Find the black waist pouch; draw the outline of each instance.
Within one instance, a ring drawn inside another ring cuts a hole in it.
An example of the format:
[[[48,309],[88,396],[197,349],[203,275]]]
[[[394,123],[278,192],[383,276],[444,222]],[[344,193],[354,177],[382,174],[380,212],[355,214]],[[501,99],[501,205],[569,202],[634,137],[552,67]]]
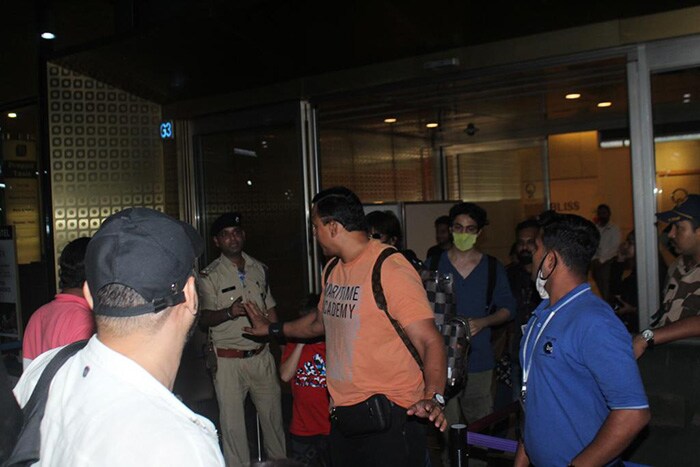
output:
[[[388,431],[391,426],[392,415],[391,410],[392,404],[386,396],[382,394],[376,394],[365,400],[355,405],[335,407],[331,415],[331,420],[333,424],[341,433],[347,437],[360,437],[366,435]]]

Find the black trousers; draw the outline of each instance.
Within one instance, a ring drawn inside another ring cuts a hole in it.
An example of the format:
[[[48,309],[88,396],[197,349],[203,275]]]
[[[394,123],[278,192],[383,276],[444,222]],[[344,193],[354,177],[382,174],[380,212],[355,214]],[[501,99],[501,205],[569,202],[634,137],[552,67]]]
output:
[[[353,438],[346,437],[332,425],[329,441],[332,467],[424,467],[426,458],[426,434],[425,421],[414,417],[406,417],[406,409],[392,404],[392,423],[389,431]]]

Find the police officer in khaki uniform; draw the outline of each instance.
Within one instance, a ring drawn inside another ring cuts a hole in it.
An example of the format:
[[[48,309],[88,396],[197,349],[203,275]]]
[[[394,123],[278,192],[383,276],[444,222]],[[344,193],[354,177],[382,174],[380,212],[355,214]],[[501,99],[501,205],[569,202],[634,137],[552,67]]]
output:
[[[208,326],[217,356],[217,370],[214,381],[219,406],[224,456],[228,466],[249,466],[250,459],[244,415],[244,401],[249,392],[257,410],[263,435],[265,450],[269,459],[285,459],[285,437],[283,429],[281,410],[281,395],[274,360],[266,343],[258,338],[254,340],[244,336],[242,329],[250,324],[242,304],[253,301],[271,320],[276,322],[275,302],[270,292],[266,266],[243,252],[245,237],[239,213],[225,213],[214,221],[211,231],[214,242],[221,252],[220,256],[200,272],[198,283],[202,325]]]

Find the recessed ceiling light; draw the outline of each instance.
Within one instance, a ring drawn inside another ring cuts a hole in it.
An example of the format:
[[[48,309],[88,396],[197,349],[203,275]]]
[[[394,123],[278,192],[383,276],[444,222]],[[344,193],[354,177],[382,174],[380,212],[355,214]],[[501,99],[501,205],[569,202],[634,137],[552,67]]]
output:
[[[46,31],[48,32],[45,32],[41,33],[41,38],[45,39],[46,40],[52,40],[56,37],[54,33]]]
[[[683,96],[684,99],[689,99],[691,96],[691,94],[689,93],[685,93]]]
[[[13,112],[10,112],[6,115],[10,118],[17,118],[17,113]]]
[[[602,108],[610,107],[612,106],[612,102],[606,101],[602,102],[599,102],[597,105],[597,107]]]
[[[581,94],[579,93],[570,93],[565,96],[565,98],[570,100],[577,99],[581,97]]]
[[[438,123],[434,122],[429,122],[431,123],[427,123],[426,126],[428,128],[436,128],[440,125]]]
[[[397,119],[395,118],[386,118],[385,120],[384,118],[384,123],[390,124],[392,123],[396,123],[397,121]]]

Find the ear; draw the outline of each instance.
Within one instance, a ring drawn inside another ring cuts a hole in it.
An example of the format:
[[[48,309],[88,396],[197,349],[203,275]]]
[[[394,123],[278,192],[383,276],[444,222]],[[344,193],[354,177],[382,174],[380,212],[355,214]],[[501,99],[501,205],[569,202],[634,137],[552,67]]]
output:
[[[543,277],[549,277],[552,273],[558,263],[561,259],[557,251],[551,250],[553,251],[548,252],[542,267],[542,273]]]
[[[337,236],[340,231],[339,228],[340,230],[341,225],[337,222],[333,220],[332,220],[327,223],[328,227],[330,236],[333,237]]]
[[[94,301],[89,289],[88,285],[89,284],[85,281],[82,288],[83,295],[85,299],[88,303],[90,310],[94,309]]]
[[[213,236],[213,241],[216,247],[219,248],[219,243],[218,238],[217,236]]]
[[[198,310],[198,298],[195,284],[195,280],[194,276],[190,276],[185,285],[183,290],[185,297],[185,304],[188,310],[193,310],[192,313],[194,316]]]

